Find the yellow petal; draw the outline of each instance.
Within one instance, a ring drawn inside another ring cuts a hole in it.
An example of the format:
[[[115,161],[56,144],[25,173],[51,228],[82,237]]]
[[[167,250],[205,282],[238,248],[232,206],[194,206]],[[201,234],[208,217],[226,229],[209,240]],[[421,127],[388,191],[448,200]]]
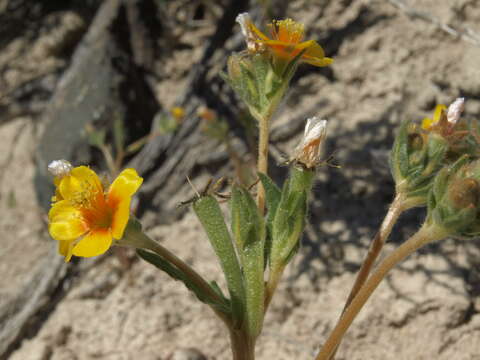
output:
[[[108,201],[111,206],[118,204],[127,198],[131,197],[138,189],[144,180],[140,177],[139,177],[135,169],[130,168],[122,171],[112,184],[111,184],[108,195]]]
[[[269,40],[269,38],[257,28],[254,24],[250,22],[249,25],[248,23],[250,29],[259,39],[264,40]]]
[[[81,214],[80,210],[73,206],[72,206],[70,202],[66,200],[60,200],[53,204],[48,214],[49,221],[64,220],[68,220],[76,218],[81,218]]]
[[[74,256],[89,257],[96,256],[102,254],[108,250],[112,243],[112,236],[109,230],[103,229],[97,229],[91,231],[82,239],[75,245],[72,252]]]
[[[306,41],[299,44],[297,47],[301,49],[307,49],[304,54],[305,57],[319,58],[323,58],[325,55],[323,48],[315,41],[313,40],[309,40],[311,41]]]
[[[95,172],[86,166],[80,166],[73,169],[69,175],[62,178],[58,186],[58,189],[61,195],[65,199],[77,200],[79,194],[83,197],[89,197],[100,192],[103,192],[103,187],[99,178]]]
[[[48,215],[49,219],[49,232],[53,239],[61,241],[77,239],[88,231],[86,224],[83,220],[80,211],[68,204],[70,203],[65,200],[54,203]]]
[[[72,240],[76,239],[84,234],[87,230],[83,222],[79,221],[72,220],[70,221],[65,221],[53,222],[49,224],[49,232],[52,238],[59,241]]]
[[[422,129],[426,130],[430,129],[434,122],[432,119],[428,118],[424,118],[421,124]]]
[[[442,104],[438,104],[435,109],[435,110],[433,118],[433,123],[436,123],[440,121],[441,116],[442,112],[447,110],[447,108],[446,106]]]
[[[59,241],[58,244],[59,244],[58,249],[59,253],[64,256],[65,256],[65,262],[69,262],[72,256],[72,252],[74,244],[74,241]]]
[[[114,239],[122,239],[124,231],[128,221],[130,213],[130,208],[131,198],[129,197],[120,202],[117,207],[113,215],[112,223],[111,227],[112,235]]]
[[[328,66],[332,64],[333,63],[333,59],[327,57],[319,58],[312,58],[302,57],[302,60],[307,63],[314,66],[321,67]]]

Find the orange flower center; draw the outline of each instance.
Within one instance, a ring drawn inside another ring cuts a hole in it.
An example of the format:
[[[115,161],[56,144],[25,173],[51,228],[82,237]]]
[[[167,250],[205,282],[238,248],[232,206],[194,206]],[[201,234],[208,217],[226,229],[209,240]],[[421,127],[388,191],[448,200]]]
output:
[[[285,43],[296,44],[300,43],[303,39],[304,33],[304,25],[296,22],[291,19],[286,19],[284,20],[274,20],[272,24],[270,24],[270,29],[272,34],[272,38]]]
[[[107,202],[102,188],[93,186],[88,182],[86,181],[81,183],[80,190],[74,193],[70,201],[73,206],[80,210],[83,219],[87,226],[90,230],[99,229],[108,229],[111,227],[113,216],[113,207]]]

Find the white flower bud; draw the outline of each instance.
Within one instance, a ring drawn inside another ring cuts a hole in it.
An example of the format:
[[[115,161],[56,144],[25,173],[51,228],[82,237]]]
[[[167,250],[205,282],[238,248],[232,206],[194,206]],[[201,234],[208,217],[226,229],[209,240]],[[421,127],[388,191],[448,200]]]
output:
[[[313,168],[319,163],[322,152],[324,140],[326,136],[326,132],[327,120],[320,120],[318,117],[308,118],[305,130],[304,135],[300,143],[295,150],[295,160],[303,164],[308,168]]]
[[[53,176],[58,177],[63,177],[69,175],[72,170],[73,170],[73,166],[66,160],[53,160],[48,166],[48,170]]]
[[[236,22],[240,25],[242,33],[245,38],[249,38],[249,36],[251,32],[249,25],[251,22],[251,18],[249,14],[250,13],[245,12],[240,14],[236,17]]]
[[[457,98],[449,107],[447,113],[447,119],[449,123],[454,124],[459,120],[461,115],[464,110],[465,105],[464,107],[465,98],[461,97],[463,98]]]
[[[250,14],[246,12],[239,14],[236,18],[236,22],[240,25],[242,33],[245,38],[246,43],[248,51],[255,53],[261,51],[264,47],[257,41],[258,37],[252,29],[254,26],[251,19]]]

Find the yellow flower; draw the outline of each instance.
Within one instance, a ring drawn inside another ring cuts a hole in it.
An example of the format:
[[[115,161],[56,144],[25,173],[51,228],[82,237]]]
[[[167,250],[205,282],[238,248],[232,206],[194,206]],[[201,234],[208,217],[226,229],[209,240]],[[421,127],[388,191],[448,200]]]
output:
[[[131,198],[141,185],[143,180],[134,169],[125,169],[113,182],[106,192],[96,172],[85,166],[81,166],[73,168],[64,167],[62,171],[56,171],[53,161],[49,168],[50,172],[56,176],[54,182],[57,188],[53,203],[48,215],[49,219],[49,233],[54,239],[59,241],[59,253],[64,256],[67,262],[71,259],[72,255],[84,257],[89,257],[99,255],[107,251],[112,243],[113,239],[121,239],[129,218]]]
[[[439,123],[442,117],[442,113],[445,117],[445,112],[448,108],[446,106],[442,104],[438,104],[435,109],[434,114],[432,119],[428,118],[424,118],[421,125],[424,130],[428,130],[433,126],[438,123]]]
[[[271,38],[262,33],[252,22],[248,13],[238,15],[237,20],[246,39],[248,50],[251,52],[258,52],[266,50],[270,51],[275,57],[290,61],[300,55],[302,61],[318,67],[329,66],[334,60],[324,56],[324,49],[314,40],[302,41],[304,37],[304,25],[296,22],[291,19],[280,20],[276,20],[269,25],[271,32]]]

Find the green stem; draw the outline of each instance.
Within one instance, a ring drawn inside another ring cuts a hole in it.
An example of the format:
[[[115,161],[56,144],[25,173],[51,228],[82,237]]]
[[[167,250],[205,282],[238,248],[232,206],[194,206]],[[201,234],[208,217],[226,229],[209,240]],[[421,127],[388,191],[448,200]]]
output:
[[[258,156],[258,161],[257,166],[258,172],[268,175],[268,157],[269,135],[269,129],[270,115],[262,117],[260,117],[257,119],[259,123],[259,133]],[[265,190],[261,182],[258,187],[257,200],[258,207],[261,214],[263,215],[265,210]]]
[[[433,226],[427,226],[424,224],[417,233],[395,250],[381,262],[376,270],[365,283],[344,313],[325,343],[316,358],[316,360],[328,360],[334,352],[341,340],[353,321],[374,291],[389,271],[396,265],[422,246],[430,242],[442,239],[449,235],[445,229]]]

